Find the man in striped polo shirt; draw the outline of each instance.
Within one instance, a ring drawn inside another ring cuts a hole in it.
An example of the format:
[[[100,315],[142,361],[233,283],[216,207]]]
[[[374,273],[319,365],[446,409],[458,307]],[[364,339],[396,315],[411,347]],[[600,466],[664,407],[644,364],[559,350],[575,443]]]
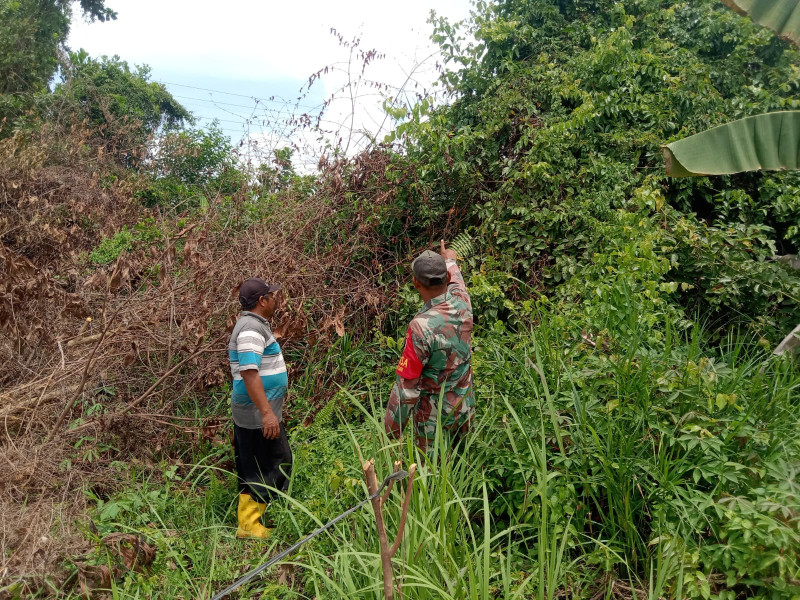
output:
[[[286,491],[292,462],[292,456],[282,416],[282,410],[288,383],[286,366],[280,347],[273,334],[267,320],[272,317],[276,307],[276,292],[280,289],[279,285],[269,285],[261,279],[251,277],[240,286],[239,296],[242,312],[233,330],[228,350],[233,382],[231,408],[234,425],[234,443],[235,461],[239,485],[237,538],[253,537],[267,539],[271,532],[259,521],[273,495],[273,489]]]

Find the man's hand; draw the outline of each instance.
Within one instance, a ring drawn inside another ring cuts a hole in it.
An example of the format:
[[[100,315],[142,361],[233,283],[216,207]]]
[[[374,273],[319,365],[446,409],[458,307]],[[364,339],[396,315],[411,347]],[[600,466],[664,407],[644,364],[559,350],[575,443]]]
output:
[[[458,259],[457,253],[455,251],[446,248],[444,240],[440,240],[440,253],[445,260],[449,259],[456,260]]]
[[[257,407],[262,415],[262,427],[265,438],[270,439],[277,439],[280,434],[280,424],[270,405],[263,388],[258,370],[254,369],[247,369],[241,372],[249,397]]]
[[[262,425],[264,437],[268,439],[277,439],[280,435],[280,423],[271,408],[262,416]]]

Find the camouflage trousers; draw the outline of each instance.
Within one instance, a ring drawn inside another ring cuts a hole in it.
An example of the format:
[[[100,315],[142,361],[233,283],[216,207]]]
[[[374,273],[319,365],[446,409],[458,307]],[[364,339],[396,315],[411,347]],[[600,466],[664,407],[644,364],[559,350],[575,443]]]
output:
[[[439,411],[436,403],[439,399],[431,396],[421,396],[414,404],[402,403],[395,397],[391,398],[387,407],[385,418],[385,428],[388,435],[399,438],[404,430],[408,430],[413,427],[416,445],[423,451],[427,452],[429,443],[435,438],[439,416]],[[454,433],[467,431],[475,412],[475,397],[471,389],[463,397],[458,398],[450,391],[445,396],[441,416],[441,426],[443,430]]]

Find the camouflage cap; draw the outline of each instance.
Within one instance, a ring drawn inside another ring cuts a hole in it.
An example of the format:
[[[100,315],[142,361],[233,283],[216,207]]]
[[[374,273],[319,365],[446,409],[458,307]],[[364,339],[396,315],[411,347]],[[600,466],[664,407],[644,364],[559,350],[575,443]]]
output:
[[[445,259],[439,254],[430,250],[426,250],[419,255],[412,263],[412,271],[415,277],[425,286],[432,286],[441,285],[446,282],[447,270]]]

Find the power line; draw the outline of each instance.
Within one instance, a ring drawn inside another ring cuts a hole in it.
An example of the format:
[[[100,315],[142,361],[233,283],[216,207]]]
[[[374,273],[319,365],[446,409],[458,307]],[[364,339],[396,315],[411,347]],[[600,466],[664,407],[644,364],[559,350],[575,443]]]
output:
[[[250,106],[232,103],[228,103],[214,100],[190,97],[174,94],[175,98],[183,99],[192,101],[209,103],[220,108],[229,114],[244,119],[248,119],[258,118],[257,112],[275,116],[276,117],[285,115],[290,117],[294,115],[288,108],[272,108],[265,106],[257,106],[259,105]],[[228,106],[248,109],[254,112],[249,117],[245,117],[221,108],[223,106]],[[209,108],[204,106],[203,108]]]
[[[194,117],[200,119],[212,121],[216,120],[217,121],[227,123],[242,124],[249,123],[248,119],[237,120],[225,119],[221,119],[217,117],[211,117],[200,115],[193,114]]]
[[[184,99],[221,105],[252,109],[256,108],[256,105],[251,106],[232,103],[218,101],[211,99],[196,98],[174,94],[174,97]]]
[[[159,83],[204,91],[229,95],[257,100],[263,102],[268,102],[290,104],[304,108],[315,109],[323,105],[320,104],[315,106],[304,105],[296,103],[278,96],[273,96],[270,98],[265,98],[249,95],[195,86],[162,81],[156,81]]]
[[[289,120],[273,120],[275,117],[266,118],[262,115],[254,115],[250,117],[245,117],[241,116],[239,120],[223,119],[217,117],[204,115],[192,114],[196,118],[211,121],[215,120],[226,123],[230,123],[246,125],[249,127],[263,127],[271,125],[285,125],[289,124]],[[343,126],[343,123],[327,119],[320,119],[318,122],[334,126]],[[229,112],[228,114],[234,114]]]

